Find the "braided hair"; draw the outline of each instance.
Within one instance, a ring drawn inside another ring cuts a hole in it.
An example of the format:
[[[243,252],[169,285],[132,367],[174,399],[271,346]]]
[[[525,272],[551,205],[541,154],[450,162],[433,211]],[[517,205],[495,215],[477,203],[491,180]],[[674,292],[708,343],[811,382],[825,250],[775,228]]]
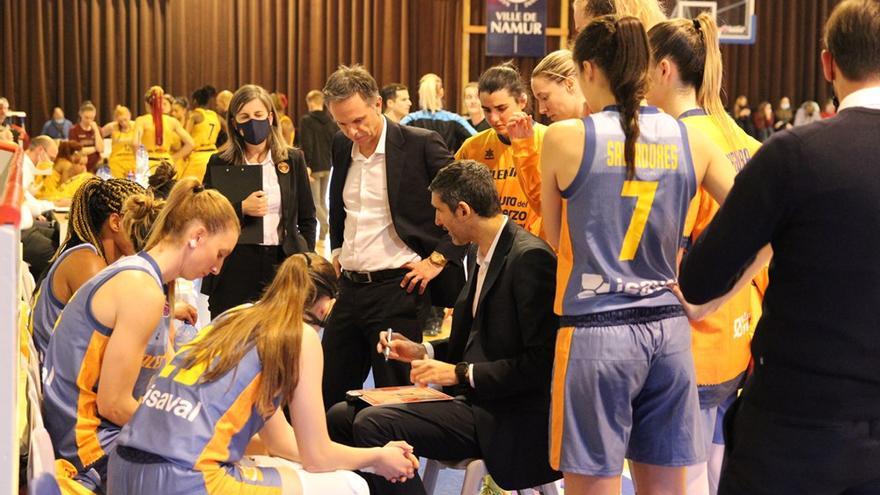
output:
[[[118,179],[103,180],[96,178],[91,178],[84,182],[73,196],[70,209],[69,226],[66,238],[51,261],[56,260],[60,253],[68,248],[87,243],[92,244],[97,250],[100,256],[106,259],[106,254],[100,241],[100,231],[112,213],[121,215],[123,211],[123,206],[127,198],[135,194],[144,193],[144,189],[136,183],[128,180]]]

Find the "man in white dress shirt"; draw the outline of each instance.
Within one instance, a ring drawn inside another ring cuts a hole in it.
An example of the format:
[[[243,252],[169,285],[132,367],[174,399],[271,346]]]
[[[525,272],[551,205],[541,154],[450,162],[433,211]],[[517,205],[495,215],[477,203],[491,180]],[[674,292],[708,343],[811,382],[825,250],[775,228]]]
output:
[[[398,125],[381,115],[382,102],[375,80],[364,68],[342,66],[330,76],[323,91],[330,111],[341,131],[335,136],[332,147],[332,171],[330,189],[330,235],[333,262],[341,276],[340,293],[327,324],[323,340],[325,359],[323,392],[326,408],[343,399],[347,390],[360,388],[372,365],[376,386],[408,385],[409,365],[387,361],[373,352],[380,332],[390,328],[420,343],[424,317],[430,304],[450,306],[463,284],[462,249],[454,246],[448,236],[435,224],[428,186],[438,171],[454,159],[439,136],[431,131]]]

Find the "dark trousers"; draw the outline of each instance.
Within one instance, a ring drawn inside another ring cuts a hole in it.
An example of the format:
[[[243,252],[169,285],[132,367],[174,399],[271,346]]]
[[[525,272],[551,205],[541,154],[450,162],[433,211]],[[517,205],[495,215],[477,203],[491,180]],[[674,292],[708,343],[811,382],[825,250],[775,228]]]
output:
[[[728,412],[725,421],[726,448],[718,495],[776,495],[787,494],[810,495],[857,495],[880,494],[880,418],[869,421],[816,420],[780,414],[762,409],[739,398]]]
[[[36,222],[34,226],[21,232],[21,239],[23,252],[22,256],[25,262],[29,264],[29,269],[36,282],[39,281],[41,276],[49,267],[49,261],[54,255],[59,243],[59,235],[57,227],[53,227],[44,222]]]
[[[270,283],[274,277],[278,266],[285,258],[282,248],[278,246],[269,246],[238,244],[226,259],[219,275],[213,277],[209,283],[211,288],[209,292],[202,290],[209,294],[209,309],[212,319],[228,309],[244,303],[257,301],[266,285]]]
[[[325,408],[344,400],[346,391],[361,388],[371,366],[376,387],[410,385],[410,365],[394,361],[386,362],[376,347],[379,340],[379,333],[389,328],[415,342],[422,342],[423,307],[429,304],[427,296],[420,296],[416,291],[408,294],[400,285],[403,276],[384,281],[362,284],[354,283],[343,277],[340,280],[340,292],[325,328],[322,343],[324,355],[323,395]]]
[[[457,399],[452,401],[368,407],[363,401],[358,400],[353,403],[342,402],[335,405],[328,411],[328,428],[331,438],[336,442],[358,447],[372,447],[383,446],[390,441],[403,440],[412,445],[416,456],[443,461],[459,461],[465,459],[482,457],[478,443],[474,415],[471,405],[465,400]],[[418,475],[404,483],[392,483],[379,476],[365,473],[360,473],[367,481],[372,495],[395,494],[425,495],[425,490]]]

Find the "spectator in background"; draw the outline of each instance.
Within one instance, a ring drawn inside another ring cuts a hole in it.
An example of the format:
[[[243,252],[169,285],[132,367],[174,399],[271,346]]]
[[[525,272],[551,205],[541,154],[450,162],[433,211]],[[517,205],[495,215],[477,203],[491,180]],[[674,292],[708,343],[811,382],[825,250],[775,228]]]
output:
[[[5,141],[12,142],[18,144],[14,137],[14,135],[10,127],[0,124],[0,141]]]
[[[172,106],[174,97],[172,95],[165,93],[162,98],[162,113],[166,115],[171,115]]]
[[[270,94],[279,116],[279,122],[282,136],[287,144],[290,146],[294,145],[296,134],[296,130],[292,119],[288,114],[288,104],[289,102],[286,94],[278,92]]]
[[[203,181],[209,159],[217,150],[216,144],[218,135],[222,130],[220,118],[216,112],[211,109],[211,92],[213,88],[209,86],[205,86],[194,91],[191,99],[193,108],[187,117],[186,129],[194,141],[194,149],[185,162],[184,167],[178,170],[178,177],[191,176]]]
[[[436,74],[428,73],[421,77],[419,84],[419,106],[421,110],[410,114],[400,120],[400,124],[418,127],[435,131],[442,137],[451,153],[457,151],[467,138],[476,134],[476,130],[460,115],[443,110],[443,104],[444,90],[442,80]]]
[[[45,121],[40,134],[45,135],[57,140],[64,140],[68,139],[70,130],[73,125],[71,121],[65,118],[63,110],[59,107],[55,107],[53,110],[52,119]]]
[[[306,99],[309,113],[303,116],[300,122],[300,143],[307,165],[311,171],[311,189],[320,228],[318,239],[319,247],[319,255],[322,250],[323,240],[329,233],[327,195],[331,166],[331,148],[334,135],[339,131],[338,127],[324,106],[324,97],[322,92],[318,90],[312,90],[307,94]]]
[[[82,145],[74,141],[62,141],[59,146],[52,175],[46,178],[43,183],[43,187],[37,196],[38,199],[53,201],[58,205],[69,205],[74,194],[81,184],[95,175],[87,171],[87,158],[83,151]]]
[[[837,114],[837,106],[836,106],[833,98],[829,98],[826,102],[824,107],[820,114],[821,118],[824,119],[832,117]]]
[[[188,109],[189,103],[186,98],[181,96],[173,98],[170,115],[176,119],[183,124],[185,124],[187,120],[188,114]]]
[[[736,98],[731,114],[738,126],[751,136],[755,136],[755,127],[752,118],[752,113],[746,95],[741,95]]]
[[[118,104],[114,111],[114,121],[107,124],[102,128],[102,137],[111,137],[111,151],[108,161],[108,166],[112,176],[116,178],[127,178],[128,175],[136,172],[135,148],[136,134],[135,127],[131,120],[131,111],[126,107]]]
[[[94,173],[98,166],[103,150],[103,141],[101,131],[96,121],[96,108],[92,102],[87,100],[80,105],[79,114],[79,120],[77,124],[71,127],[69,134],[69,140],[79,143],[82,147],[82,154],[87,157],[87,163],[86,168],[89,173]]]
[[[58,147],[54,140],[48,136],[41,135],[32,139],[28,148],[23,157],[22,176],[25,209],[34,220],[30,228],[22,224],[21,236],[23,260],[29,265],[31,273],[36,281],[48,265],[58,245],[59,230],[41,217],[43,213],[54,208],[54,202],[36,199],[32,193],[34,180],[44,170],[51,172],[54,160],[58,151]]]
[[[463,98],[465,109],[468,115],[468,122],[478,133],[491,128],[491,126],[485,118],[485,114],[481,105],[478,93],[478,82],[471,81],[465,87],[463,93]]]
[[[575,26],[574,34],[578,33],[593,20],[597,17],[605,15],[633,16],[638,18],[647,31],[657,23],[667,20],[662,3],[671,3],[658,0],[572,0],[573,21]]]
[[[10,107],[9,101],[4,97],[0,97],[0,126],[9,126],[11,122],[10,121],[9,113]]]
[[[762,142],[766,140],[774,131],[773,109],[770,103],[766,101],[759,104],[753,117],[754,131],[753,137]]]
[[[12,138],[8,140],[19,143],[26,148],[29,146],[29,138],[27,133],[23,127],[14,123],[10,115],[10,105],[8,100],[4,97],[0,97],[0,126],[4,126],[12,133]]]
[[[231,91],[227,90],[223,90],[218,93],[214,99],[215,105],[215,111],[218,115],[220,119],[222,127],[222,132],[218,136],[216,145],[218,149],[228,140],[227,115],[229,104],[233,95]]]
[[[383,110],[385,117],[393,122],[397,123],[408,114],[412,104],[408,90],[405,85],[398,83],[394,83],[384,86],[380,92],[383,104]]]
[[[821,120],[819,104],[814,101],[807,101],[802,104],[795,114],[794,126],[798,126],[807,124]]]
[[[25,199],[25,204],[31,212],[34,218],[38,217],[44,212],[53,209],[54,205],[52,202],[36,199],[34,193],[38,192],[42,183],[41,179],[35,188],[36,176],[44,176],[51,173],[58,151],[58,145],[49,136],[41,135],[33,138],[23,157],[22,170],[22,183]]]
[[[790,100],[786,95],[780,99],[779,107],[775,112],[774,130],[777,131],[791,128],[793,121],[793,113],[791,106]]]
[[[159,104],[165,101],[163,88],[159,86],[152,86],[144,95],[145,113],[135,119],[136,143],[144,146],[148,154],[150,168],[151,172],[162,160],[177,164],[187,157],[194,148],[194,143],[191,137],[182,124],[171,116],[157,111],[163,107]],[[181,144],[177,151],[173,153],[175,138]]]

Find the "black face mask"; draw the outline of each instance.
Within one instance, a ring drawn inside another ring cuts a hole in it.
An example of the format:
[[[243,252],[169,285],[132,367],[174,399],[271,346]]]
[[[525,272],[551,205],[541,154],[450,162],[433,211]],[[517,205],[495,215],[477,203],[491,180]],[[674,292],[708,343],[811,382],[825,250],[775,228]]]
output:
[[[263,143],[267,138],[270,132],[271,127],[268,118],[260,120],[252,119],[244,123],[238,124],[238,129],[247,144],[256,145]]]

